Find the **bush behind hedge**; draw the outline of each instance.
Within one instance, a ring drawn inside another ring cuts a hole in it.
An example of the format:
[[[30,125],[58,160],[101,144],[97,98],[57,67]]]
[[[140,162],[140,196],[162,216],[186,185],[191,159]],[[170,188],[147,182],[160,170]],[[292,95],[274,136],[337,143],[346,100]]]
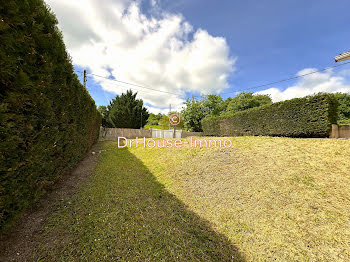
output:
[[[319,94],[317,95],[289,100],[251,109],[233,114],[216,117],[206,118],[202,120],[203,131],[205,135],[218,136],[239,136],[246,135],[259,136],[274,136],[297,137],[329,137],[331,129],[331,125],[337,123],[338,113],[338,102],[334,95],[330,94]]]
[[[42,0],[14,0],[3,2],[0,7],[0,69],[0,102],[0,229],[23,208],[30,206],[59,175],[69,170],[81,160],[83,156],[97,139],[101,118],[92,99],[87,91],[81,84],[73,71],[73,67],[64,45],[61,34],[57,27],[57,21],[55,17],[46,6]]]

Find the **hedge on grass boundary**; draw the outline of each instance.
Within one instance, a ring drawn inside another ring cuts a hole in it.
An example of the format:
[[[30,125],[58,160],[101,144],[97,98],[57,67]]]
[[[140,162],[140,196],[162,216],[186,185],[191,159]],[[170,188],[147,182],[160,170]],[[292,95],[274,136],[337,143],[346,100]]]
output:
[[[330,94],[317,94],[317,95],[294,99],[276,103],[236,113],[232,115],[226,115],[218,117],[210,117],[202,120],[203,131],[205,135],[218,136],[240,136],[245,135],[260,136],[307,137],[329,137],[331,130],[331,125],[337,123],[338,113],[338,102],[334,95]]]
[[[72,64],[57,26],[57,20],[42,0],[14,0],[3,2],[0,7],[0,86],[0,173],[0,230],[8,226],[13,217],[23,209],[31,205],[45,192],[45,188],[56,180],[59,175],[65,173],[78,163],[97,139],[99,132],[101,117],[92,98],[74,73]]]

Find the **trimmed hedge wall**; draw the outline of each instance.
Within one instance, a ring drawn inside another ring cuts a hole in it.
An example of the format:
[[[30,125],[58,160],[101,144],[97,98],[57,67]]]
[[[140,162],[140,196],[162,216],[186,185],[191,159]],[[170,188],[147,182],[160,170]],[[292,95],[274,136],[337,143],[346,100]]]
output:
[[[218,117],[205,118],[202,121],[203,130],[205,135],[218,136],[239,136],[246,135],[259,136],[274,136],[297,137],[329,137],[331,130],[331,125],[337,123],[338,113],[338,102],[334,95],[328,94],[318,94],[318,95],[284,101],[236,113],[232,115],[226,115]]]
[[[79,162],[98,137],[101,117],[92,98],[74,73],[72,64],[65,48],[61,34],[57,27],[57,21],[55,17],[46,6],[42,0],[13,0],[1,2],[0,10],[0,102],[0,229],[12,219],[22,209],[31,205],[58,176],[68,171]]]

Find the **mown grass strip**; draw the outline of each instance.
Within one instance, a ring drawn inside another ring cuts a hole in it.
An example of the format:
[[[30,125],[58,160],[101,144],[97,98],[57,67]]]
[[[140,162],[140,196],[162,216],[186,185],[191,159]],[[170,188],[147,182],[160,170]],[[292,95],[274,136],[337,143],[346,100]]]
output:
[[[194,213],[188,210],[186,206],[173,195],[168,192],[163,185],[159,183],[147,167],[127,149],[117,149],[115,144],[106,143],[105,147],[106,151],[102,158],[89,185],[71,199],[66,200],[49,220],[44,233],[37,238],[40,244],[34,257],[35,260],[50,261],[110,261],[114,260],[123,261],[244,261],[237,249],[224,235],[214,232],[207,222]]]

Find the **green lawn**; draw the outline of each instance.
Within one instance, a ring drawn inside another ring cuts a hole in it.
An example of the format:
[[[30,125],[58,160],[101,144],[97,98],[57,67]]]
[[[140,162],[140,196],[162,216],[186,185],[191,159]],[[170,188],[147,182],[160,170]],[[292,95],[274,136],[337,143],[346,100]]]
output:
[[[71,199],[67,199],[57,210],[48,221],[43,233],[37,236],[38,247],[33,259],[37,261],[178,261],[243,261],[237,249],[225,236],[214,231],[208,222],[191,211],[161,184],[142,161],[127,149],[117,149],[116,144],[107,142],[103,145],[107,151],[103,155],[100,162],[90,183]]]
[[[350,261],[350,140],[273,138],[265,137],[240,137],[231,139],[234,146],[230,149],[189,148],[153,149],[142,148],[118,149],[115,142],[106,142],[101,160],[90,183],[72,198],[65,201],[49,219],[44,231],[37,236],[39,244],[34,259],[45,261],[109,261],[113,259],[124,261],[233,261],[241,259],[247,261]]]

